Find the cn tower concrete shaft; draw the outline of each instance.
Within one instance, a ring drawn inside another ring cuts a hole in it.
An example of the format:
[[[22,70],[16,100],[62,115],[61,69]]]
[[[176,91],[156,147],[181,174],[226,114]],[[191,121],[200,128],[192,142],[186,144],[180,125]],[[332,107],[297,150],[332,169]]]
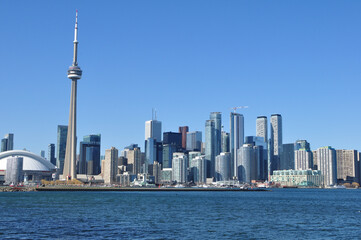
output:
[[[63,178],[68,179],[72,179],[76,178],[76,147],[77,141],[76,132],[77,96],[77,80],[81,78],[82,71],[78,65],[77,60],[77,43],[78,45],[77,36],[78,25],[77,20],[77,12],[76,17],[74,43],[74,47],[73,64],[69,67],[68,74],[68,78],[72,80],[71,93],[70,104],[69,121],[67,137],[66,150],[64,164],[63,174]]]

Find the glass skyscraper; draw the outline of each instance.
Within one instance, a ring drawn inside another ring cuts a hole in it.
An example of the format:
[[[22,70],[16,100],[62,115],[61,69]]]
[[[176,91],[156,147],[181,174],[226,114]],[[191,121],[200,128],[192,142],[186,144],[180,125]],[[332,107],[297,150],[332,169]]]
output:
[[[48,160],[54,165],[56,165],[55,150],[55,144],[49,144],[48,147]]]
[[[198,131],[193,131],[195,132],[187,132],[187,135],[186,150],[191,151],[201,151],[202,145],[202,132]]]
[[[98,175],[101,171],[100,156],[101,136],[102,135],[98,134],[96,135],[92,135],[84,136],[83,140],[80,144],[80,153],[79,168],[78,170],[79,174]]]
[[[215,166],[215,147],[216,141],[215,126],[215,122],[212,120],[207,120],[205,126],[205,157],[207,164],[207,177],[209,178],[214,176]]]
[[[57,167],[60,171],[60,173],[63,173],[64,162],[65,156],[66,146],[67,138],[68,126],[62,125],[58,125],[57,132],[57,139],[56,158],[56,165]]]

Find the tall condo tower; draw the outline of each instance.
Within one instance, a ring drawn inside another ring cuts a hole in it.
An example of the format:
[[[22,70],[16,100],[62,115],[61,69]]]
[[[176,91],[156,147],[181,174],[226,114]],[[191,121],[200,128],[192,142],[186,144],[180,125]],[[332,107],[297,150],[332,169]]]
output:
[[[72,179],[76,177],[76,140],[77,142],[76,133],[76,111],[77,89],[77,81],[82,77],[82,71],[78,65],[77,58],[77,51],[78,43],[77,39],[78,27],[77,19],[78,15],[78,12],[76,12],[75,31],[73,44],[74,42],[73,62],[68,71],[68,78],[72,80],[70,104],[69,122],[67,136],[66,151],[64,163],[63,177]]]
[[[271,152],[272,156],[271,165],[271,175],[273,171],[274,170],[279,170],[280,168],[280,160],[282,153],[283,148],[282,135],[282,116],[279,114],[273,114],[272,113],[270,123],[271,121],[271,147],[273,151],[274,152]]]
[[[262,137],[264,138],[264,142],[268,143],[267,126],[267,117],[265,116],[258,116],[256,122],[256,136],[258,137]]]
[[[242,114],[235,113],[231,112],[230,115],[230,142],[231,162],[231,167],[232,169],[231,176],[237,176],[237,149],[238,149],[243,146],[244,142],[244,118]]]

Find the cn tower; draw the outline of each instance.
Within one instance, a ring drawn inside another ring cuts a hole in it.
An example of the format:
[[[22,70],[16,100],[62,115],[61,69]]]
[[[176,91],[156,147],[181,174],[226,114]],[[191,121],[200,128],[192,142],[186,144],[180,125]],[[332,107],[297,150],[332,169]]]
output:
[[[68,78],[72,80],[71,92],[70,105],[69,122],[67,136],[66,150],[64,164],[63,174],[63,178],[68,179],[76,179],[76,145],[77,141],[76,132],[76,117],[77,85],[77,81],[82,77],[82,71],[78,65],[77,58],[77,53],[78,43],[77,39],[78,29],[78,22],[77,20],[78,16],[78,12],[76,11],[75,31],[74,36],[74,44],[73,61],[72,65],[68,68]]]

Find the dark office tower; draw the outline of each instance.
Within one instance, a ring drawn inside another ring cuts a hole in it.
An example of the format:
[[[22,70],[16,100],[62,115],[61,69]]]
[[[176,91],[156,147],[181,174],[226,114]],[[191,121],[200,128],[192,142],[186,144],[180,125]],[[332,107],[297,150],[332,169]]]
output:
[[[205,126],[205,156],[207,167],[207,178],[210,178],[214,176],[215,166],[215,149],[216,141],[215,126],[215,122],[212,120],[207,120]]]
[[[119,157],[118,160],[118,166],[127,166],[128,164],[127,158],[125,157]]]
[[[48,160],[54,165],[56,165],[55,150],[55,144],[49,144],[48,147]]]
[[[215,144],[214,146],[215,150],[214,149],[215,156],[219,155],[221,151],[221,146],[222,142],[221,138],[222,124],[222,119],[221,121],[222,116],[220,112],[211,112],[210,115],[210,120],[212,120],[214,121],[215,129]]]
[[[173,153],[177,152],[177,146],[173,144],[163,144],[163,161],[162,168],[172,168],[172,163]]]
[[[13,150],[13,144],[14,138],[14,134],[10,133],[5,135],[1,142],[1,152]]]
[[[180,127],[179,128],[179,133],[183,134],[182,135],[182,148],[185,149],[186,149],[187,145],[187,134],[189,131],[189,127],[187,126],[182,126]]]
[[[288,144],[283,144],[283,151],[280,160],[280,170],[286,170],[295,169],[295,159],[294,157],[295,153],[294,144],[292,143]]]
[[[222,136],[221,140],[222,140],[221,148],[221,152],[230,152],[229,141],[230,143],[230,137],[229,133],[222,131],[221,138]]]
[[[60,168],[60,173],[64,172],[63,171],[64,162],[65,156],[66,147],[67,137],[68,126],[60,125],[58,125],[57,132],[57,138],[56,157],[56,165],[59,170]]]
[[[307,151],[311,151],[310,147],[310,143],[309,143],[305,140],[297,140],[294,144],[294,150],[297,151],[295,150],[305,149]]]
[[[273,170],[279,170],[280,168],[280,161],[282,153],[282,146],[283,148],[282,141],[282,116],[279,114],[274,114],[272,115],[271,116],[270,124],[271,130],[271,148],[273,149],[271,163],[271,175],[273,172]]]
[[[172,144],[176,145],[178,151],[182,150],[182,135],[181,133],[171,132],[164,132],[163,135],[163,144]]]
[[[100,156],[101,136],[100,134],[95,134],[97,135],[92,134],[94,135],[88,135],[83,137],[83,141],[81,142],[80,143],[80,153],[79,170],[79,174],[96,175],[100,174],[101,170]]]
[[[6,140],[5,138],[1,140],[1,152],[7,151],[7,138]]]

